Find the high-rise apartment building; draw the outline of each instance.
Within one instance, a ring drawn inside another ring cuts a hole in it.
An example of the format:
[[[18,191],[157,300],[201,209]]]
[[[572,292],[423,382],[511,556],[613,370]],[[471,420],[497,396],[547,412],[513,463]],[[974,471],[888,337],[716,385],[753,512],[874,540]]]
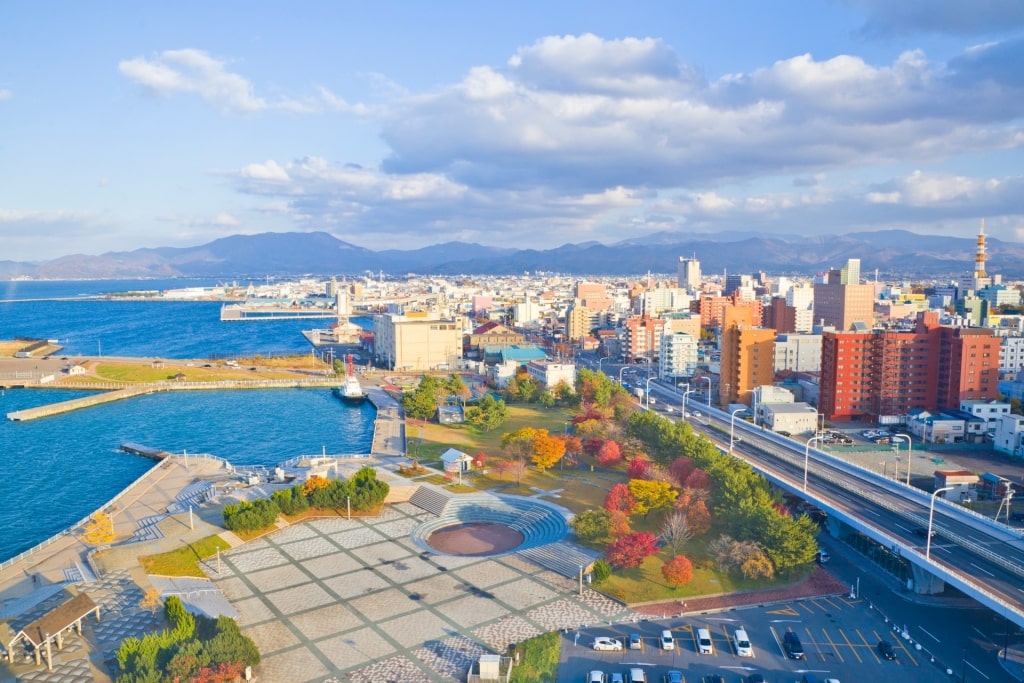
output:
[[[819,408],[828,420],[876,420],[881,416],[901,416],[912,410],[958,409],[961,400],[992,400],[998,397],[997,387],[1000,359],[1000,341],[990,329],[940,326],[936,312],[919,313],[916,329],[912,332],[877,330],[861,332],[827,332],[823,333]]]
[[[659,357],[661,339],[666,320],[655,318],[644,315],[629,318],[624,321],[624,331],[625,335],[623,353],[627,361],[646,361],[652,363],[656,362]]]
[[[815,322],[814,317],[814,288],[806,284],[790,287],[785,293],[787,305],[793,309],[794,332],[808,333],[812,331]]]
[[[874,285],[859,285],[860,269],[859,259],[851,259],[840,269],[830,270],[823,283],[815,283],[813,287],[814,297],[813,309],[816,320],[825,326],[830,326],[842,331],[851,330],[857,322],[870,329],[874,319]]]
[[[772,383],[774,376],[774,352],[775,330],[750,325],[750,308],[734,306],[725,308],[721,340],[721,352],[719,400],[724,407],[732,403],[750,404],[752,390],[759,386]]]
[[[694,376],[698,360],[698,338],[684,332],[675,332],[666,326],[663,332],[660,346],[659,363],[659,377],[666,379],[675,379]]]
[[[685,289],[690,292],[696,292],[700,290],[702,279],[700,263],[695,256],[691,258],[679,257],[677,280],[678,287]]]

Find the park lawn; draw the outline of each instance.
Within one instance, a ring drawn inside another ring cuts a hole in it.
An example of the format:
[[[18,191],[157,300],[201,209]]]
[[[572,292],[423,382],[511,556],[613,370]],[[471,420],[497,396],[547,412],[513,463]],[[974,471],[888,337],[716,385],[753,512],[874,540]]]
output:
[[[149,364],[121,363],[99,363],[93,368],[100,381],[136,382],[143,383],[175,381],[175,375],[180,372],[185,375],[185,382],[213,382],[229,380],[292,379],[297,375],[282,371],[259,372],[221,367],[204,368],[173,365],[160,368],[153,367]]]
[[[212,535],[185,546],[162,554],[140,557],[140,561],[148,574],[163,576],[184,576],[205,577],[204,573],[199,568],[200,561],[216,555],[218,546],[221,550],[227,550],[230,546],[217,535]]]
[[[512,683],[555,683],[560,656],[560,631],[556,631],[522,641],[516,648],[520,654],[519,664],[513,667],[511,677]]]
[[[673,588],[665,580],[661,572],[662,565],[671,558],[667,551],[663,551],[647,558],[639,568],[614,570],[610,577],[599,585],[599,589],[610,596],[628,604],[674,600],[719,594],[754,590],[780,585],[778,580],[751,580],[738,575],[719,573],[717,569],[694,566],[693,577],[689,583],[679,588]]]

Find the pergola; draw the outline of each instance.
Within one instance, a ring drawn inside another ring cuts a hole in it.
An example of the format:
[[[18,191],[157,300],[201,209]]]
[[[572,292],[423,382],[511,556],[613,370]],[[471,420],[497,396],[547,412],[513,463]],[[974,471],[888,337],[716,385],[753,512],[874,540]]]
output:
[[[48,670],[52,670],[52,654],[51,643],[56,642],[59,651],[63,646],[63,632],[73,628],[80,636],[82,632],[82,619],[94,610],[98,622],[100,617],[99,613],[100,609],[88,595],[81,593],[26,626],[17,633],[8,646],[9,661],[13,662],[15,645],[22,639],[33,645],[36,665],[41,664],[41,651],[45,649]]]

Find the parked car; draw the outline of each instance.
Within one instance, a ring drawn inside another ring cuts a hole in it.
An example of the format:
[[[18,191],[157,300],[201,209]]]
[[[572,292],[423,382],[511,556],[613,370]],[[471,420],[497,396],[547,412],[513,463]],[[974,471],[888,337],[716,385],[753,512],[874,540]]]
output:
[[[896,654],[892,643],[887,640],[880,640],[877,646],[877,650],[882,658],[893,662],[896,658]]]
[[[589,672],[586,679],[587,683],[607,683],[607,679],[604,672],[598,670],[594,670]]]
[[[737,656],[744,657],[753,657],[753,649],[745,629],[740,628],[735,630],[733,640],[735,649]]]
[[[698,653],[702,655],[714,655],[713,643],[708,628],[698,628],[696,637],[697,641]]]
[[[787,655],[791,659],[805,659],[805,652],[798,636],[794,631],[786,631],[783,636],[783,647]]]
[[[625,681],[622,673],[614,672],[610,675],[610,679],[609,683],[625,683]]]
[[[662,649],[667,651],[675,649],[675,642],[670,630],[665,629],[661,633],[660,640]]]
[[[622,641],[614,638],[606,637],[596,637],[593,643],[593,649],[600,651],[621,651],[623,647]]]
[[[629,683],[649,683],[644,669],[638,667],[634,667],[629,669]]]
[[[643,642],[642,638],[640,634],[634,633],[629,634],[629,642],[628,640],[629,649],[634,650],[643,650]]]
[[[665,683],[685,683],[685,679],[681,671],[677,670],[670,670],[665,674],[664,679]]]

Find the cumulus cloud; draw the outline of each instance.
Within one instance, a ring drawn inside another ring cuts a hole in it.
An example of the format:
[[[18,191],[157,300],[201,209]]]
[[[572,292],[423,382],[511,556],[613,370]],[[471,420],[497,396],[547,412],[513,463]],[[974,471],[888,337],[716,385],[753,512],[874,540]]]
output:
[[[1016,0],[844,0],[844,4],[864,11],[867,17],[861,30],[865,35],[880,36],[920,33],[931,33],[964,36],[1003,32],[1024,26],[1024,3]]]
[[[193,94],[225,113],[250,113],[268,110],[281,110],[299,113],[317,112],[326,109],[353,115],[366,116],[376,112],[374,108],[356,103],[349,103],[322,86],[318,87],[316,95],[300,99],[285,97],[270,99],[257,95],[253,84],[245,77],[228,69],[228,62],[199,49],[186,48],[161,52],[151,58],[139,57],[121,61],[117,67],[122,75],[158,95],[167,97],[179,93]]]
[[[435,92],[408,97],[383,123],[383,137],[392,150],[381,166],[388,173],[438,173],[475,188],[559,186],[571,192],[598,192],[612,186],[670,188],[782,174],[808,174],[869,164],[912,161],[929,162],[956,154],[1020,146],[1019,103],[1024,97],[1019,70],[996,67],[1019,53],[1016,41],[979,47],[948,64],[932,62],[919,50],[906,51],[890,64],[874,65],[857,56],[842,55],[820,61],[807,53],[759,69],[704,82],[659,39],[608,40],[587,36],[546,38],[517,51],[505,68],[475,67],[459,82]]]

